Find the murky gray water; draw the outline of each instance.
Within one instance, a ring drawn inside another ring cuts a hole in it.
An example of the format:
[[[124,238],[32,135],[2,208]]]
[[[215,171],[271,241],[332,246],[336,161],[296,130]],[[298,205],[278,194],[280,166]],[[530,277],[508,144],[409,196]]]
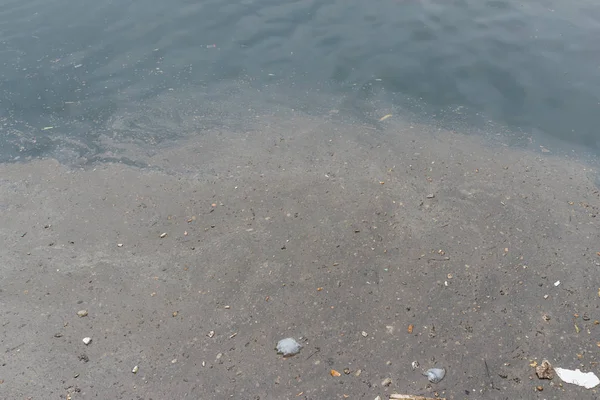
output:
[[[292,108],[319,115],[336,108],[346,117],[373,124],[387,111],[474,132],[501,131],[522,139],[533,136],[564,141],[569,145],[585,146],[596,153],[600,148],[600,4],[589,1],[569,2],[562,1],[384,0],[369,3],[361,0],[302,0],[182,1],[132,0],[126,1],[0,0],[0,157],[2,161],[49,155],[68,161],[116,153],[111,149],[117,143],[143,144],[149,147],[208,129],[224,127],[230,130],[242,129],[258,111],[275,112]]]

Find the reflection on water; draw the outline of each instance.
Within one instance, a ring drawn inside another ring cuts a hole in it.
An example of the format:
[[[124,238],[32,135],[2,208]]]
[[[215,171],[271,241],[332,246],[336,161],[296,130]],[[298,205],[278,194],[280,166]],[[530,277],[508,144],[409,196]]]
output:
[[[0,161],[29,156],[52,155],[66,160],[76,157],[91,157],[106,151],[107,139],[153,145],[221,125],[241,130],[256,110],[298,109],[310,113],[325,113],[334,107],[350,118],[375,125],[381,108],[463,130],[513,132],[518,144],[536,133],[599,149],[600,66],[600,6],[586,0],[575,6],[563,2],[471,1],[382,0],[375,5],[359,0],[309,0],[280,2],[272,0],[220,1],[178,1],[95,2],[90,0],[45,2],[2,1],[0,5]]]

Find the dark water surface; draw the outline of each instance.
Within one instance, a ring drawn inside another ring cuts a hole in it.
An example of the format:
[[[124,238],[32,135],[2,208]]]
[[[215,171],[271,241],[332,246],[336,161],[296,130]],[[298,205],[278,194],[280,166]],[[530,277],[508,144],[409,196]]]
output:
[[[350,119],[375,124],[388,110],[443,125],[460,125],[467,131],[487,131],[492,126],[523,138],[538,137],[561,140],[598,154],[600,141],[600,3],[588,1],[562,1],[386,0],[367,2],[363,0],[247,0],[163,1],[151,0],[79,1],[0,0],[0,161],[48,155],[66,161],[106,154],[115,143],[136,143],[152,146],[211,128],[244,129],[245,121],[259,110],[298,109],[318,116],[335,108]]]

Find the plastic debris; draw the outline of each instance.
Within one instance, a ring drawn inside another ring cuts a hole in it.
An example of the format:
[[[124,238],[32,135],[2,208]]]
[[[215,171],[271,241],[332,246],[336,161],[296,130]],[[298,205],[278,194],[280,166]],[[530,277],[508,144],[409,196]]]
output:
[[[382,381],[381,386],[385,387],[391,385],[392,381],[392,379],[388,377],[389,378],[386,378]]]
[[[379,119],[380,122],[384,121],[389,118],[392,117],[392,114],[387,114],[385,115]]]
[[[586,373],[582,372],[578,369],[574,370],[570,370],[561,368],[555,368],[556,373],[560,379],[567,383],[569,383],[584,387],[587,389],[593,388],[600,384],[600,379],[592,372],[588,372]]]
[[[417,370],[415,369],[419,368],[419,364],[418,361],[413,361],[411,365],[413,370]]]
[[[139,368],[137,365],[133,367],[132,372],[132,373],[136,374],[138,372]]]
[[[549,379],[549,380],[553,379],[554,375],[554,370],[552,366],[547,360],[543,360],[543,361],[540,365],[536,367],[536,375],[537,375],[539,379]]]
[[[555,282],[554,285],[555,287],[559,286],[561,282],[559,280]]]
[[[342,375],[337,371],[332,369],[331,371],[330,369],[330,375],[333,377],[338,377]]]
[[[447,400],[444,398],[438,398],[440,397],[435,398],[425,397],[421,396],[404,394],[400,394],[394,393],[395,394],[390,394],[389,400]]]
[[[300,352],[302,346],[292,338],[287,338],[279,341],[277,344],[276,351],[284,356],[292,356]]]
[[[445,376],[446,372],[444,368],[432,368],[428,370],[423,374],[428,377],[428,380],[432,383],[439,383]]]
[[[82,339],[82,340],[85,345],[89,345],[92,341],[93,340],[89,337],[86,337]]]

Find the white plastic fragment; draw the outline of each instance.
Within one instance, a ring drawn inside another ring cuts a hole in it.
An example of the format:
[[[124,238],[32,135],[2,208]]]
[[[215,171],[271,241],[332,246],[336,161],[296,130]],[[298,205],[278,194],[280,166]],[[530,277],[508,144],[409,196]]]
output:
[[[277,344],[276,351],[284,356],[291,356],[297,354],[301,350],[302,346],[292,338],[286,338],[279,341]]]
[[[446,372],[444,368],[432,368],[428,370],[427,370],[424,375],[427,376],[428,380],[432,383],[439,383],[444,377]]]
[[[555,371],[562,381],[584,387],[587,389],[595,388],[600,383],[600,379],[592,372],[583,373],[578,369],[574,370],[570,370],[561,368],[555,368]]]
[[[559,286],[561,282],[558,280],[554,283],[555,288],[556,287]]]
[[[82,340],[85,345],[89,345],[92,341],[93,340],[89,337],[86,337],[82,339]]]

